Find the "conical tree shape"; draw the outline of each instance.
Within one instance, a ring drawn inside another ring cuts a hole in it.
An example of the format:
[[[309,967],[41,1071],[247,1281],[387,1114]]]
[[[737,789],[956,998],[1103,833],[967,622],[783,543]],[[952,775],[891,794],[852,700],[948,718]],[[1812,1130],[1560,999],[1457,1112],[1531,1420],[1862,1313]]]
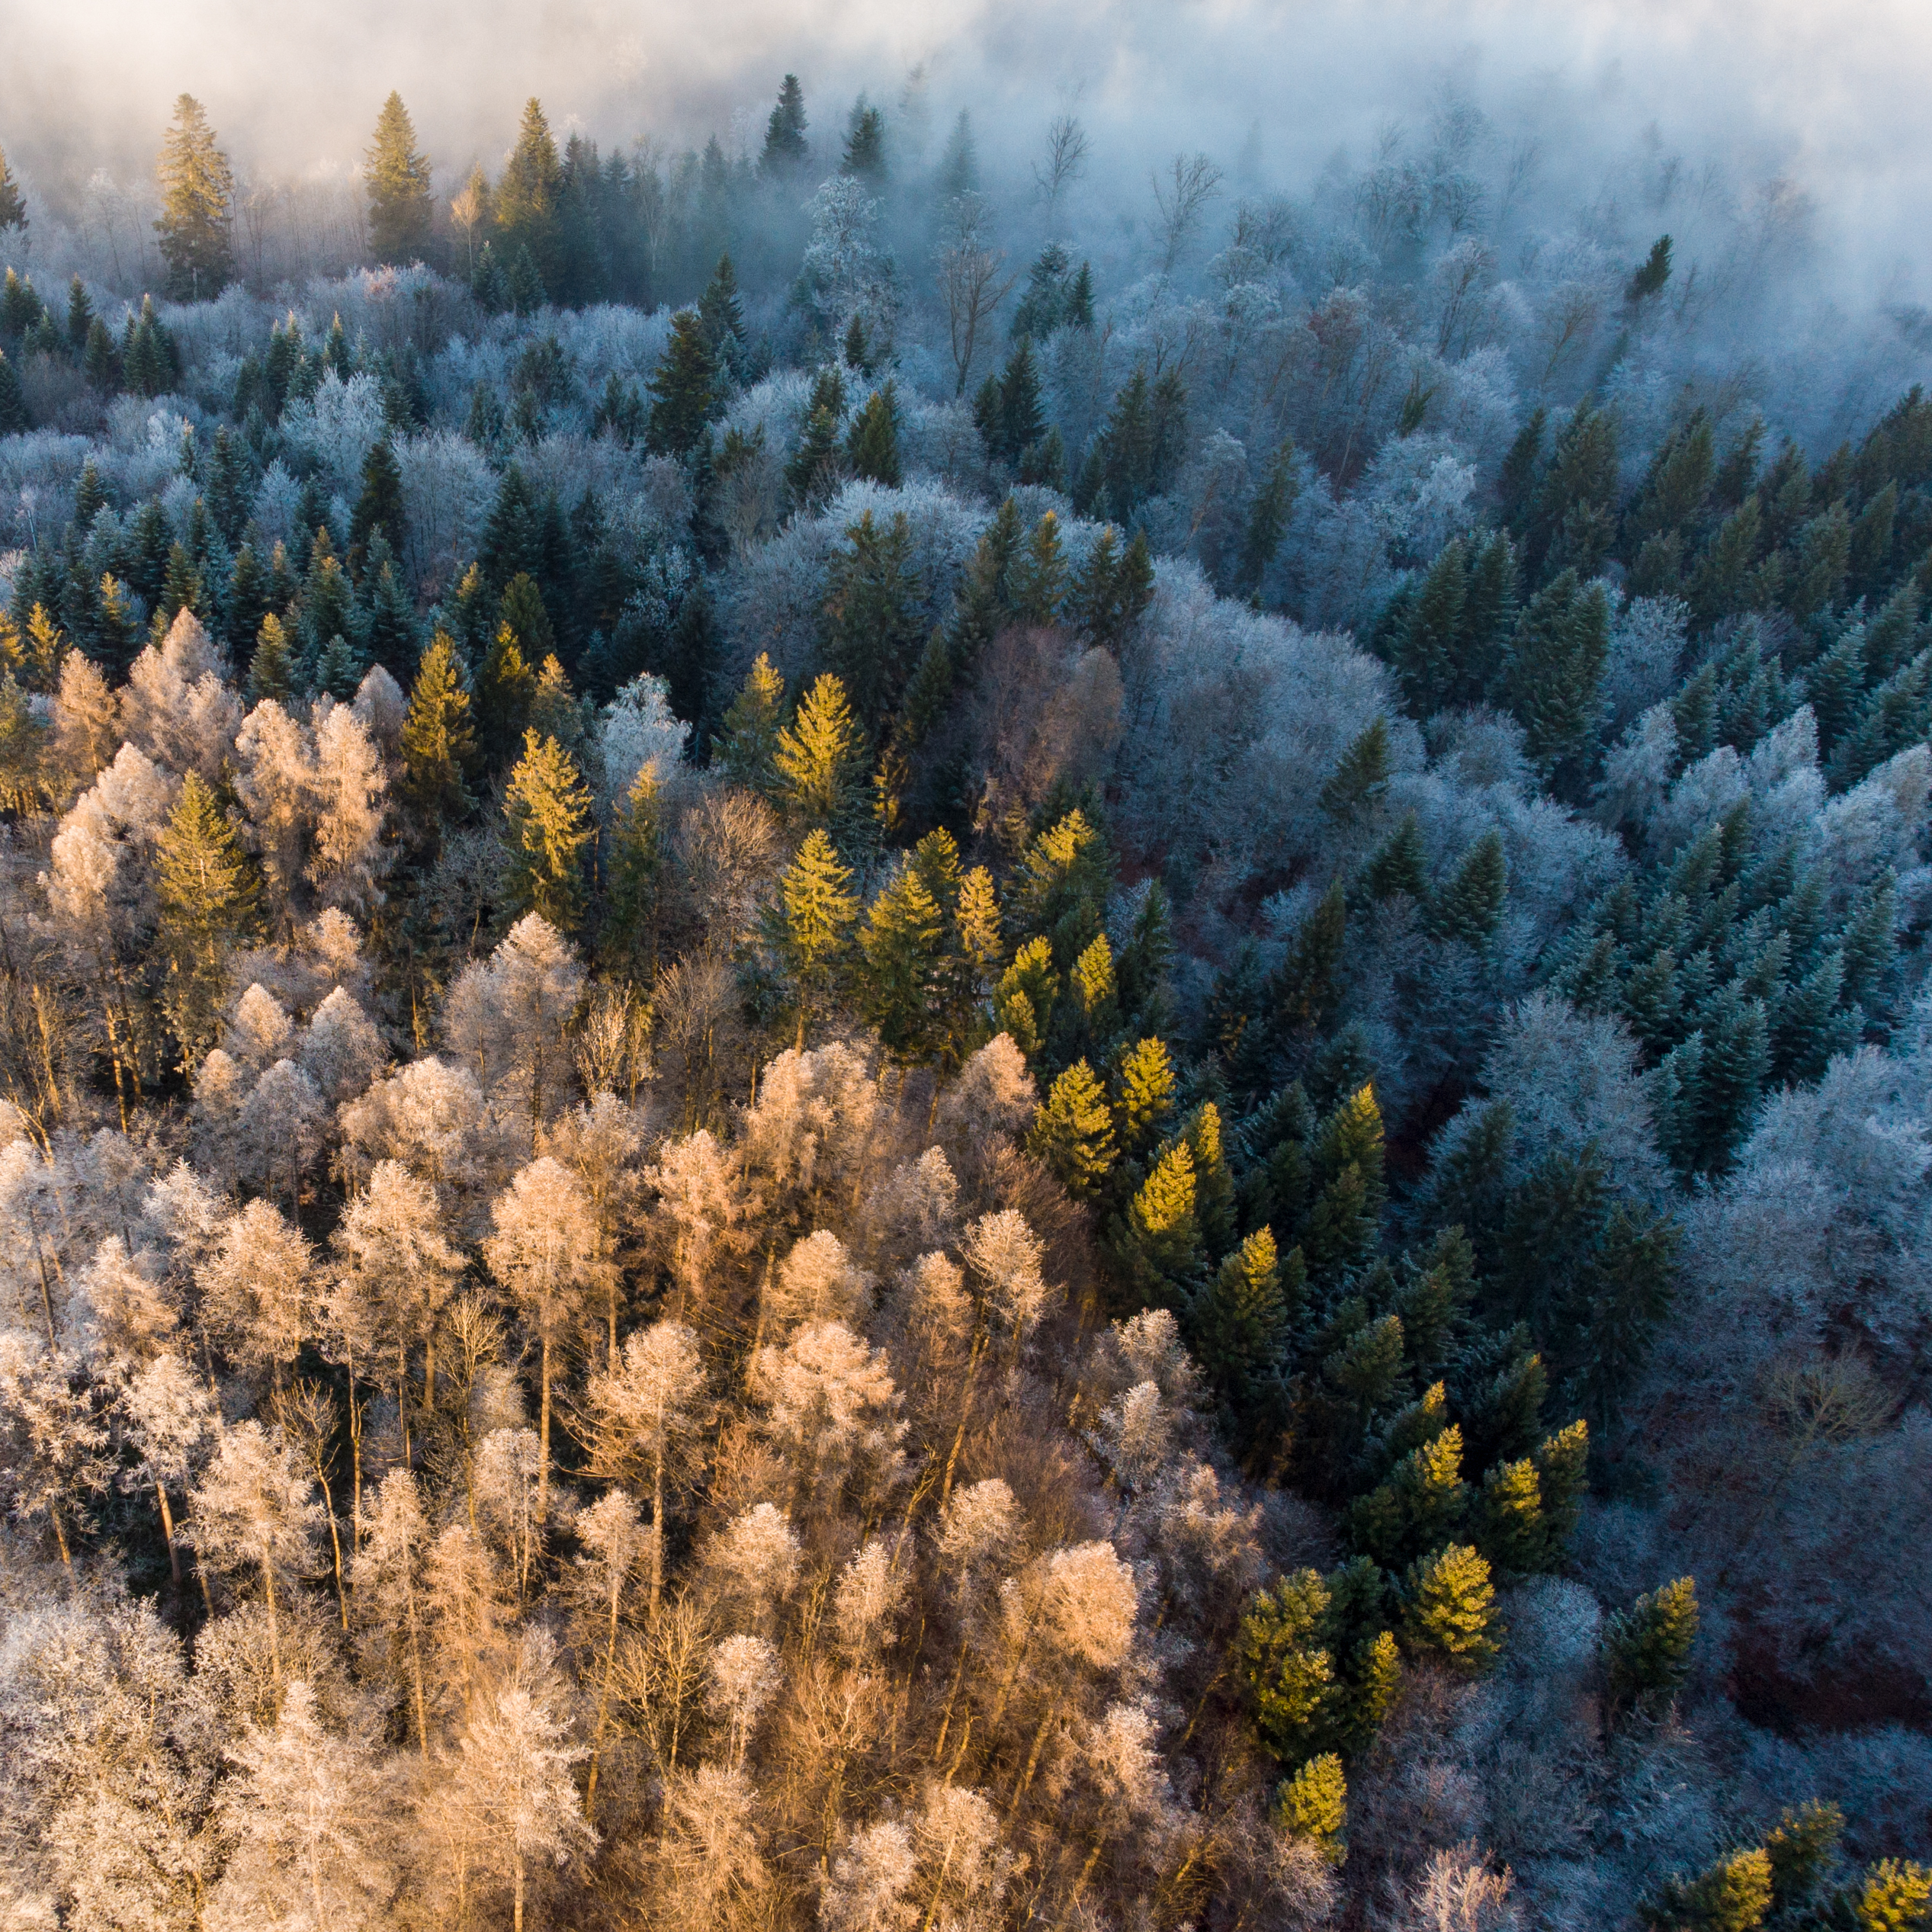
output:
[[[822,627],[823,660],[839,676],[861,723],[876,730],[895,705],[923,645],[922,586],[913,566],[913,539],[910,519],[901,512],[881,524],[868,509],[845,532],[845,542],[829,559]]]
[[[778,931],[778,949],[785,969],[796,990],[799,1045],[804,1044],[807,1013],[822,1006],[839,977],[859,903],[849,890],[851,875],[823,827],[816,827],[807,835],[796,858],[780,879],[781,919]]]
[[[1620,1709],[1648,1695],[1667,1698],[1680,1688],[1688,1676],[1690,1657],[1699,1629],[1699,1613],[1694,1581],[1686,1576],[1638,1597],[1629,1609],[1612,1617],[1606,1626],[1603,1642],[1605,1670],[1612,1707]]]
[[[1507,873],[1501,833],[1492,829],[1472,846],[1436,900],[1432,919],[1435,929],[1443,936],[1480,948],[1492,937],[1499,926],[1507,900]]]
[[[903,480],[897,440],[897,409],[894,385],[888,381],[881,390],[872,392],[852,422],[847,439],[846,453],[852,475],[897,488]]]
[[[944,1035],[947,1016],[942,996],[942,968],[946,929],[946,914],[918,866],[906,863],[894,873],[873,902],[860,935],[862,1008],[887,1049],[909,1064],[933,1057]]]
[[[1279,1827],[1291,1837],[1311,1843],[1326,1862],[1337,1865],[1346,1860],[1346,1782],[1340,1756],[1330,1751],[1311,1758],[1279,1788],[1273,1813]]]
[[[498,769],[522,739],[537,688],[538,673],[525,658],[512,624],[502,622],[476,678],[475,709],[479,746],[486,765]]]
[[[1028,1151],[1045,1161],[1069,1192],[1080,1199],[1096,1193],[1114,1163],[1115,1145],[1112,1122],[1102,1087],[1086,1061],[1081,1059],[1064,1070],[1055,1080],[1045,1103],[1038,1109],[1027,1141]]]
[[[282,620],[271,611],[262,621],[248,673],[248,692],[252,701],[284,700],[292,694],[295,672],[293,653]]]
[[[403,265],[426,258],[431,239],[434,202],[431,165],[416,146],[413,124],[398,92],[391,91],[379,114],[372,143],[365,156],[364,180],[367,195],[370,246],[378,262]]]
[[[1010,575],[1010,593],[1016,614],[1026,624],[1043,627],[1055,622],[1067,593],[1067,576],[1056,515],[1050,510],[1041,517],[1029,540],[1014,563]]]
[[[11,229],[22,233],[29,226],[27,205],[3,150],[0,150],[0,234]]]
[[[1468,1674],[1484,1670],[1494,1660],[1500,1648],[1494,1631],[1494,1598],[1488,1562],[1470,1545],[1452,1545],[1413,1566],[1407,1579],[1404,1629],[1410,1647]]]
[[[1156,1037],[1139,1040],[1123,1059],[1115,1080],[1118,1098],[1116,1110],[1120,1145],[1125,1153],[1135,1154],[1153,1138],[1173,1106],[1176,1081],[1166,1043]]]
[[[533,97],[525,103],[518,140],[494,191],[493,210],[502,258],[513,262],[525,251],[544,287],[557,282],[558,206],[562,171],[557,151],[540,101]]]
[[[464,779],[477,761],[477,744],[470,715],[471,702],[463,683],[454,647],[448,631],[438,628],[423,654],[412,686],[401,739],[404,763],[403,794],[414,811],[432,826],[452,823],[467,815],[471,803]]]
[[[765,653],[760,653],[724,715],[720,734],[713,741],[713,761],[734,782],[769,795],[776,786],[776,756],[781,723],[785,683]]]
[[[505,903],[516,914],[534,910],[560,932],[573,931],[582,916],[587,895],[585,852],[594,834],[590,797],[574,762],[554,738],[525,732],[523,756],[512,773],[504,802],[509,855],[505,878]]]
[[[233,172],[198,101],[184,92],[175,104],[175,121],[165,138],[156,169],[162,194],[162,213],[155,224],[162,255],[168,265],[168,291],[178,300],[203,300],[217,295],[233,275],[230,231],[233,190]]]
[[[647,425],[647,439],[653,451],[684,458],[690,457],[702,442],[720,401],[718,362],[703,320],[696,310],[681,310],[672,317],[671,339],[647,384],[653,398]]]
[[[634,968],[643,983],[649,984],[656,971],[658,916],[666,849],[662,806],[655,765],[648,762],[640,769],[627,794],[613,814],[608,846],[605,923],[600,943],[606,959]]]
[[[351,547],[361,551],[379,533],[393,549],[400,549],[403,541],[404,506],[401,471],[389,439],[386,436],[374,445],[363,465],[361,492],[352,516]]]
[[[170,1024],[181,1048],[184,1069],[191,1074],[213,1040],[226,948],[252,929],[258,883],[235,830],[226,820],[213,793],[196,772],[190,769],[167,823],[156,841],[156,884],[161,913],[160,946],[168,962],[168,980],[165,1000]]]
[[[768,121],[759,164],[760,172],[768,177],[780,177],[791,173],[810,159],[810,149],[805,136],[807,123],[802,89],[795,74],[784,76],[778,99]]]
[[[828,826],[842,821],[850,812],[865,771],[863,740],[848,705],[844,687],[836,676],[821,674],[801,701],[792,724],[778,733],[774,763],[787,807],[800,821]]]

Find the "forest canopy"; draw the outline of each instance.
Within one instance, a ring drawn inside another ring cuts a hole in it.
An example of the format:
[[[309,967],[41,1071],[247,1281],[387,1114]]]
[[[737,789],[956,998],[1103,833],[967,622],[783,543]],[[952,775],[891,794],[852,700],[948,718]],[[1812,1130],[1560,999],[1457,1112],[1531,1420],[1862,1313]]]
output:
[[[390,91],[343,194],[249,177],[201,100],[181,94],[138,195],[0,168],[0,1897],[22,1927],[770,1929],[770,1932],[1240,1932],[1250,1927],[1882,1929],[1932,1924],[1932,1432],[1924,1375],[1932,1276],[1932,404],[1910,318],[1847,332],[1837,363],[1808,367],[1775,299],[1785,201],[1727,200],[1659,165],[1641,192],[1571,210],[1522,194],[1523,153],[1467,103],[1280,194],[1187,152],[1155,163],[1135,217],[1093,218],[1090,135],[1070,108],[1022,158],[888,95],[820,101],[786,74],[758,120],[688,150],[599,143],[529,99],[499,165],[447,165]]]

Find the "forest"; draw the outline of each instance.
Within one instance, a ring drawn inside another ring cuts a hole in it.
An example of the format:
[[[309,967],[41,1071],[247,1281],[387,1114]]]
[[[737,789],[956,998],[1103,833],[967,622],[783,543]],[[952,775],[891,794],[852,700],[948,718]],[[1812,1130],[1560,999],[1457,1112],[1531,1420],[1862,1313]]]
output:
[[[1805,244],[1796,191],[1712,183],[1648,148],[1589,206],[1536,188],[1532,152],[1458,97],[1290,189],[1182,151],[1109,216],[1077,101],[1009,154],[920,91],[819,100],[785,74],[765,120],[698,146],[599,143],[530,101],[493,166],[434,163],[391,93],[342,195],[244,181],[204,104],[184,93],[139,186],[0,163],[0,1897],[14,1927],[670,1932],[1900,1931],[1932,1918],[1932,332],[1906,312],[1792,328],[1783,277]]]

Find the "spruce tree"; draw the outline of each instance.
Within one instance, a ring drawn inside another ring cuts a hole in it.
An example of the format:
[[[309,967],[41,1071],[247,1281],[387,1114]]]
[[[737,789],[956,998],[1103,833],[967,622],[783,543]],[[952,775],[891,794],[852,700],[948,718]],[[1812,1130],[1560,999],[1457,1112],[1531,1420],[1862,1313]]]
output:
[[[1526,750],[1548,776],[1579,782],[1595,746],[1599,688],[1607,657],[1609,615],[1607,599],[1600,585],[1582,586],[1574,568],[1565,570],[1535,595],[1518,623],[1499,676],[1497,696],[1524,728]]]
[[[1174,1105],[1176,1077],[1166,1045],[1158,1037],[1139,1039],[1123,1057],[1115,1077],[1115,1116],[1120,1146],[1125,1154],[1134,1154],[1149,1143]]]
[[[353,514],[350,538],[352,550],[364,551],[374,536],[380,534],[393,549],[400,549],[404,540],[404,508],[401,471],[389,438],[384,436],[371,448],[362,467],[361,490]]]
[[[902,862],[874,900],[860,933],[862,1009],[887,1050],[907,1065],[935,1057],[945,1036],[948,1016],[942,996],[946,914],[919,866]]]
[[[162,254],[168,267],[168,292],[177,300],[193,301],[213,298],[232,278],[231,221],[233,185],[233,172],[200,104],[185,92],[175,102],[174,124],[165,137],[156,170],[162,194],[162,213],[155,223]]]
[[[1016,614],[1024,624],[1043,627],[1054,624],[1067,594],[1067,575],[1056,515],[1050,510],[1041,516],[1030,539],[1014,561],[1009,575],[1010,594]]]
[[[1675,1876],[1666,1882],[1654,1898],[1638,1905],[1638,1915],[1654,1932],[1753,1932],[1763,1924],[1773,1900],[1771,1863],[1766,1851],[1754,1847],[1724,1857],[1693,1880]]]
[[[1488,1564],[1472,1546],[1452,1544],[1412,1565],[1405,1579],[1403,1625],[1406,1640],[1414,1649],[1467,1674],[1486,1669],[1500,1651],[1494,1625],[1494,1597]]]
[[[840,680],[862,724],[877,730],[896,704],[923,643],[923,586],[913,567],[913,532],[907,515],[898,512],[882,526],[868,509],[846,532],[844,546],[833,551],[828,564],[821,643],[823,659]]]
[[[523,755],[512,772],[505,798],[508,852],[504,886],[506,907],[515,914],[534,910],[561,933],[573,930],[582,914],[587,897],[585,852],[595,832],[590,798],[575,762],[555,739],[528,730],[525,733]]]
[[[712,762],[733,782],[768,797],[777,790],[776,756],[781,726],[785,683],[766,653],[760,652],[723,718],[720,733],[712,740]]]
[[[295,672],[293,654],[281,618],[272,611],[262,617],[248,672],[248,695],[252,702],[268,699],[282,701],[293,692]]]
[[[810,156],[806,136],[807,122],[802,88],[795,75],[787,74],[782,81],[776,102],[769,119],[759,162],[760,172],[769,178],[780,178],[796,172]]]
[[[392,90],[380,111],[371,146],[366,153],[364,179],[367,194],[370,246],[378,262],[403,265],[426,258],[430,244],[434,204],[430,163],[416,146],[413,124],[399,94]]]
[[[817,375],[799,445],[786,466],[786,483],[795,502],[806,506],[817,507],[833,493],[844,476],[844,460],[841,430],[846,403],[844,380],[836,364],[826,364]]]
[[[29,226],[27,204],[3,150],[0,149],[0,234],[11,229],[24,233]]]
[[[705,439],[708,425],[720,404],[719,363],[698,311],[685,308],[672,316],[671,339],[647,384],[653,399],[648,418],[647,438],[653,451],[688,459]]]
[[[17,370],[3,349],[0,349],[0,435],[24,434],[30,426],[24,394]]]
[[[1846,1821],[1837,1805],[1813,1800],[1783,1815],[1780,1824],[1766,1836],[1764,1847],[1770,1863],[1774,1908],[1781,1914],[1793,1914],[1814,1905],[1836,1860]]]
[[[1507,875],[1500,832],[1491,830],[1472,846],[1434,901],[1432,918],[1433,928],[1441,935],[1478,948],[1485,945],[1497,931],[1506,904]]]
[[[479,747],[485,764],[493,769],[499,769],[522,739],[537,688],[538,673],[523,654],[515,629],[507,620],[499,624],[494,639],[478,670],[475,685],[475,707]]]
[[[95,316],[90,297],[78,272],[70,278],[66,326],[66,345],[71,353],[78,356],[84,351]],[[0,165],[4,165],[4,157],[0,157]]]
[[[252,929],[258,884],[234,828],[224,815],[215,794],[192,768],[156,842],[156,885],[161,915],[159,942],[169,974],[163,1004],[181,1051],[183,1069],[191,1075],[214,1037],[226,948]]]
[[[1129,1204],[1122,1257],[1129,1279],[1142,1295],[1151,1299],[1177,1287],[1192,1276],[1202,1258],[1196,1166],[1192,1150],[1184,1139],[1166,1148]]]
[[[897,444],[897,406],[894,386],[890,380],[881,389],[873,391],[852,421],[846,440],[846,457],[853,476],[897,488],[903,480]]]
[[[471,804],[464,780],[477,762],[477,748],[470,719],[470,700],[463,683],[457,650],[448,631],[438,627],[422,655],[412,686],[401,739],[405,770],[402,791],[432,844],[436,829],[465,817]]]
[[[842,152],[840,172],[876,187],[884,184],[887,175],[884,116],[881,111],[869,105],[862,95],[852,108]]]
[[[1693,1579],[1685,1576],[1638,1597],[1628,1609],[1614,1615],[1606,1624],[1602,1642],[1608,1697],[1613,1713],[1621,1712],[1648,1698],[1667,1701],[1686,1682],[1700,1617]]]
[[[1285,537],[1298,493],[1298,483],[1295,467],[1295,453],[1292,438],[1284,438],[1250,503],[1233,587],[1259,604],[1263,582]]]
[[[808,1014],[822,1011],[841,974],[850,928],[858,916],[858,902],[849,889],[852,876],[823,827],[813,828],[779,881],[780,907],[775,929],[777,952],[786,977],[794,987],[798,1047],[804,1049]]]
[[[102,395],[111,393],[119,385],[121,377],[120,359],[106,325],[98,316],[90,326],[82,356],[82,369],[89,384]]]
[[[737,374],[743,360],[745,323],[735,272],[729,253],[721,255],[697,303],[698,313],[722,376]]]
[[[1271,1229],[1265,1227],[1252,1234],[1228,1257],[1192,1307],[1189,1341],[1215,1387],[1235,1412],[1238,1439],[1246,1445],[1278,1419],[1279,1378],[1284,1372],[1289,1334],[1301,1294],[1304,1268],[1300,1250],[1291,1249],[1284,1271]]]
[[[1391,769],[1389,744],[1386,720],[1379,712],[1349,746],[1320,791],[1319,801],[1324,811],[1337,820],[1346,823],[1371,807],[1387,788]]]
[[[562,166],[540,101],[533,96],[525,104],[517,142],[493,194],[493,212],[502,258],[514,264],[525,253],[543,288],[557,284],[558,266],[558,207]]]
[[[660,791],[653,762],[641,766],[627,793],[613,813],[606,866],[607,890],[601,949],[607,961],[630,966],[644,984],[650,984],[656,971],[660,902],[666,852]]]
[[[1382,902],[1400,894],[1407,896],[1420,905],[1427,906],[1429,899],[1426,852],[1417,814],[1410,810],[1372,856],[1362,876],[1362,886],[1371,901]]]
[[[1060,990],[1060,977],[1053,968],[1051,942],[1044,936],[1036,936],[1022,945],[1000,978],[994,995],[995,1019],[1029,1060],[1039,1056]]]
[[[786,808],[798,822],[827,826],[842,823],[853,810],[866,764],[863,738],[847,702],[845,687],[837,676],[826,672],[818,678],[801,701],[793,722],[778,732],[772,762]]]
[[[1340,1757],[1332,1751],[1311,1757],[1279,1790],[1272,1813],[1278,1828],[1290,1837],[1311,1844],[1326,1863],[1338,1866],[1346,1860],[1346,1783]]]
[[[1282,1576],[1272,1587],[1258,1590],[1245,1606],[1234,1647],[1234,1659],[1263,1741],[1283,1764],[1305,1764],[1330,1741],[1340,1697],[1329,1638],[1331,1599],[1327,1585],[1314,1569],[1306,1568]]]
[[[1042,1160],[1067,1189],[1078,1199],[1096,1193],[1112,1167],[1115,1152],[1112,1126],[1102,1087],[1083,1058],[1066,1069],[1054,1081],[1045,1104],[1039,1107],[1027,1138],[1028,1151]]]

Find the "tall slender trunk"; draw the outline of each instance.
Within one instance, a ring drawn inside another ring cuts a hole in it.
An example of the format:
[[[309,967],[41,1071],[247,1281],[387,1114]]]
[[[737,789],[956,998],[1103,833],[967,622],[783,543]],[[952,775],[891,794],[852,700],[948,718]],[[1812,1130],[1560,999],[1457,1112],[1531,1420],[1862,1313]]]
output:
[[[541,1367],[540,1430],[541,1454],[537,1516],[539,1523],[547,1520],[547,1497],[550,1471],[550,1440],[551,1407],[551,1344],[547,1333],[541,1344]]]
[[[178,1590],[182,1581],[179,1551],[175,1539],[171,1508],[164,1483],[156,1481],[156,1488],[164,1532],[164,1540],[169,1558],[172,1581]]]
[[[345,1634],[348,1629],[343,1564],[337,1517],[333,1508],[332,1489],[326,1476],[318,1467],[318,1482],[325,1499],[325,1508],[332,1540],[335,1581],[338,1593],[341,1624]]]
[[[585,1803],[586,1820],[594,1821],[595,1801],[611,1690],[615,1673],[615,1651],[618,1631],[622,1574],[621,1570],[612,1587],[606,1651],[592,1750],[589,1759]]]
[[[418,1726],[419,1754],[426,1759],[427,1754],[425,1699],[414,1584],[412,1556],[405,1569],[406,1599],[416,1719]]]
[[[650,1622],[655,1626],[659,1614],[663,1575],[665,1449],[661,1440],[653,1460],[653,1509],[649,1611]]]

